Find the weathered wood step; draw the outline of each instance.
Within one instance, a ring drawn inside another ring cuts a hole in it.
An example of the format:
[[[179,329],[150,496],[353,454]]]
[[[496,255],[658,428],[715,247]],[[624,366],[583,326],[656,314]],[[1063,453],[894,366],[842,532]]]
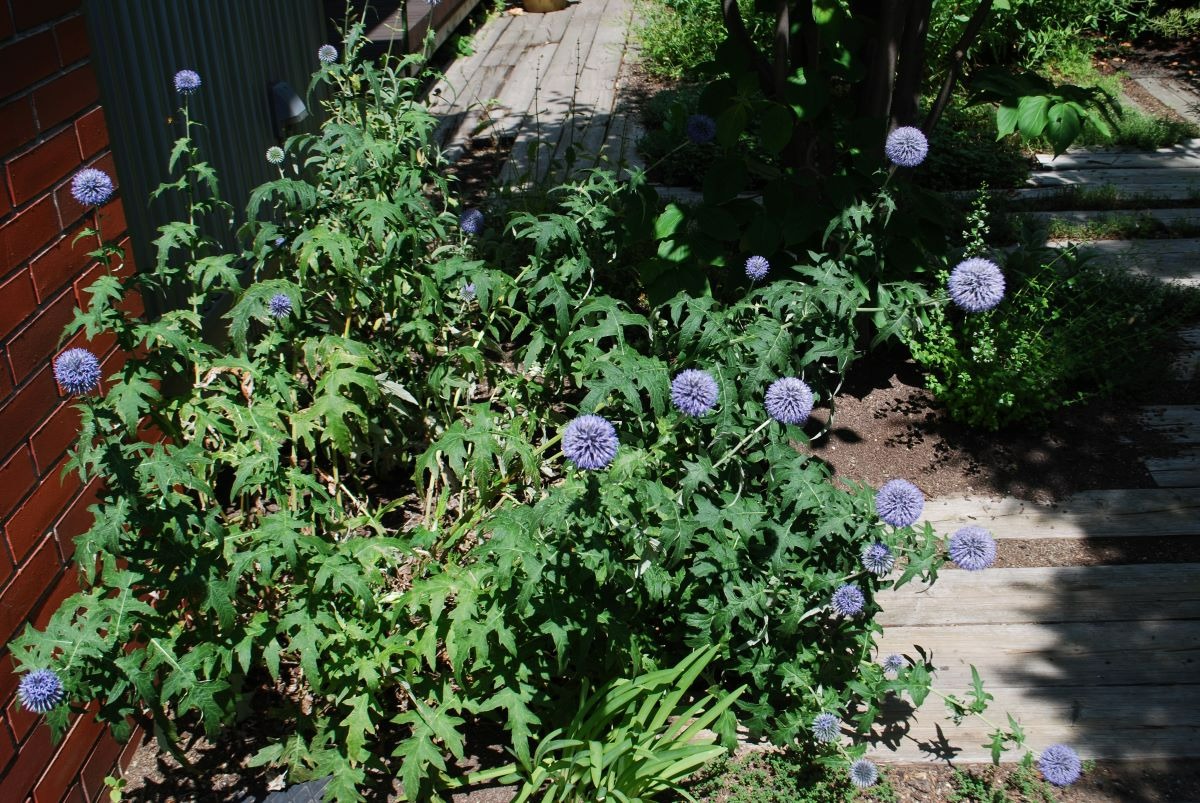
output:
[[[1167,227],[1200,225],[1200,207],[1190,208],[1148,209],[1136,210],[1084,210],[1036,211],[1020,213],[1028,218],[1047,222],[1056,220],[1077,223],[1101,222],[1113,220],[1117,221],[1149,218]]]
[[[1052,240],[1047,243],[1050,247],[1061,248],[1071,245],[1077,246],[1081,254],[1089,255],[1092,264],[1123,269],[1138,274],[1186,286],[1200,286],[1200,238],[1177,238],[1173,239],[1075,241]]]
[[[1161,457],[1145,458],[1143,462],[1159,488],[1200,488],[1200,449],[1189,448],[1169,457]]]
[[[1134,79],[1144,90],[1184,119],[1200,125],[1200,95],[1183,83],[1168,76],[1139,76]]]
[[[1008,624],[1033,621],[1043,625],[1062,622],[1135,622],[1200,619],[1200,563],[1067,567],[989,569],[981,572],[943,571],[932,586],[914,582],[896,590],[881,591],[875,598],[882,608],[876,619],[883,627]]]
[[[1139,420],[1143,427],[1168,442],[1185,445],[1200,445],[1200,405],[1162,405],[1160,406],[1146,406],[1141,409]]]
[[[1126,151],[1091,149],[1070,150],[1056,157],[1052,154],[1040,153],[1035,155],[1042,170],[1091,169],[1101,168],[1116,169],[1152,169],[1200,167],[1200,139],[1189,139],[1176,145],[1149,151]]]
[[[1065,209],[1079,203],[1079,192],[1090,194],[1094,192],[1128,203],[1139,202],[1146,206],[1162,201],[1171,201],[1192,206],[1200,204],[1200,192],[1195,181],[1172,181],[1149,185],[1123,186],[1106,183],[1095,184],[1087,183],[1063,184],[1056,186],[1037,186],[1005,191],[1005,197],[1017,204],[1035,202],[1046,203],[1058,201]],[[974,198],[975,193],[961,193],[962,197]]]
[[[970,667],[987,668],[986,684],[1002,686],[1127,686],[1200,683],[1200,622],[1188,620],[1155,620],[1135,622],[1073,622],[1048,625],[1032,622],[997,624],[888,627],[877,642],[879,654],[901,653],[919,661],[915,646],[925,649],[936,669],[941,689],[966,689],[971,683]]]
[[[1200,191],[1200,163],[1194,166],[1151,169],[1137,168],[1075,168],[1035,171],[1030,175],[1027,184],[1032,187],[1056,187],[1078,185],[1096,185],[1111,184],[1125,189],[1136,188],[1142,191],[1156,191],[1157,185],[1177,185],[1192,186]]]
[[[1035,752],[1057,742],[1069,744],[1082,758],[1136,760],[1200,757],[1200,683],[1156,687],[1093,687],[1086,685],[1046,688],[989,686],[984,669],[985,676],[985,690],[994,696],[984,716],[998,724],[1007,725],[1006,714],[1011,714],[1026,731],[1027,746]],[[893,748],[880,741],[867,755],[880,763],[924,763],[934,759],[951,759],[958,763],[991,763],[990,751],[985,745],[992,727],[972,716],[956,727],[947,713],[943,702],[931,693],[905,733],[892,736]],[[1010,751],[1001,761],[1018,762],[1024,751]],[[941,687],[935,682],[935,690],[962,695],[964,688]],[[899,713],[909,708],[907,699],[892,708]]]
[[[1153,488],[1080,492],[1057,503],[1043,504],[1010,497],[998,500],[973,497],[951,497],[929,500],[926,504],[923,517],[939,532],[947,535],[961,527],[970,525],[987,528],[997,539],[1082,539],[1141,536],[1200,536],[1200,489],[1173,489]]]

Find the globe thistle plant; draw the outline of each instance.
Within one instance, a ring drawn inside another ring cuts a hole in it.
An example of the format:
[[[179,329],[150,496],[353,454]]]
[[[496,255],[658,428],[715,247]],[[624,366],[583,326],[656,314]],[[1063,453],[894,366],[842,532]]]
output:
[[[979,571],[993,565],[996,555],[996,544],[990,533],[982,527],[968,526],[957,530],[949,539],[948,550],[951,560],[962,569],[970,571]]]
[[[617,434],[613,425],[601,416],[590,414],[578,417],[570,422],[564,430],[562,439],[564,455],[581,469],[590,470],[602,469],[608,466],[615,457],[618,446]]]
[[[835,591],[831,599],[831,605],[836,612],[844,616],[855,616],[863,610],[865,603],[865,598],[861,590],[853,584],[844,584]]]
[[[190,95],[196,92],[200,87],[202,82],[199,74],[190,69],[185,69],[177,72],[174,76],[173,82],[175,90],[182,95]]]
[[[51,710],[62,702],[65,696],[62,682],[57,673],[50,669],[38,669],[30,672],[22,677],[18,687],[17,693],[21,703],[26,709],[38,714],[43,714]]]
[[[895,565],[895,556],[887,545],[881,542],[875,542],[864,549],[861,557],[864,568],[871,573],[880,577],[887,575]]]
[[[460,297],[465,301],[470,302],[476,298],[476,287],[474,283],[467,283],[462,288],[460,292]]]
[[[999,267],[993,261],[976,257],[961,261],[952,271],[949,277],[947,288],[951,301],[959,307],[970,313],[982,312],[996,307],[1004,297],[1005,289],[1005,280]]]
[[[813,393],[806,383],[796,377],[785,377],[776,380],[770,385],[766,393],[764,405],[768,414],[777,421],[790,425],[803,424],[812,412],[814,402]]]
[[[273,295],[268,301],[267,306],[269,314],[276,319],[281,319],[290,315],[294,309],[292,299],[286,294],[281,292]]]
[[[881,665],[885,673],[890,675],[894,675],[907,665],[907,661],[902,655],[893,653],[887,656],[881,661]]]
[[[746,274],[751,280],[756,281],[763,280],[769,271],[770,267],[769,261],[764,256],[754,255],[747,259],[745,263],[745,270]]]
[[[55,378],[64,391],[72,395],[81,395],[98,388],[101,376],[101,366],[97,357],[85,348],[72,348],[60,354],[54,361],[53,370]]]
[[[1065,744],[1054,744],[1042,751],[1038,759],[1038,767],[1046,781],[1055,786],[1064,787],[1073,783],[1080,777],[1082,768],[1081,760],[1075,751]]]
[[[901,479],[894,479],[882,486],[877,492],[875,498],[876,512],[880,519],[890,525],[897,528],[910,526],[918,520],[923,509],[924,497],[921,491],[911,482]]]
[[[861,789],[865,789],[872,786],[877,782],[879,775],[878,770],[875,764],[869,760],[865,759],[859,759],[852,764],[849,771],[849,776],[852,783],[857,787]]]
[[[700,145],[706,144],[714,140],[717,132],[717,125],[713,118],[704,114],[693,114],[686,120],[685,131],[688,139],[695,144]]]
[[[818,742],[825,743],[830,743],[836,740],[840,732],[841,722],[834,714],[823,712],[815,717],[811,726],[811,731],[814,737]]]
[[[279,146],[271,146],[266,150],[265,157],[267,162],[276,166],[280,165],[284,162],[285,156],[284,150]]]
[[[889,161],[898,166],[908,168],[916,167],[924,161],[928,153],[928,142],[923,132],[918,128],[911,126],[901,126],[889,133],[885,141],[884,152]]]
[[[339,54],[337,48],[330,44],[324,44],[318,49],[317,54],[318,60],[323,64],[331,64],[337,61]]]
[[[71,195],[79,203],[84,206],[100,206],[107,202],[113,194],[114,188],[112,180],[108,174],[101,170],[94,168],[84,168],[75,174],[71,183]]]
[[[697,369],[688,369],[679,373],[671,383],[671,401],[677,409],[690,416],[699,417],[712,410],[718,399],[719,389],[715,380],[708,372]]]
[[[459,220],[460,228],[465,234],[472,235],[478,234],[482,229],[484,222],[484,215],[480,210],[472,208],[466,210],[460,215]]]

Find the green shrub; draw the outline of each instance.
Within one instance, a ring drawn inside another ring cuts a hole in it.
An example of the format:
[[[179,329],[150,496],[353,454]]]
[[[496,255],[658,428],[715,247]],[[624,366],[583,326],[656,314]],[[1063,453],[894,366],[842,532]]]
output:
[[[641,5],[641,23],[636,32],[641,48],[642,66],[650,75],[676,80],[697,77],[697,68],[712,59],[718,47],[725,37],[720,0],[646,0]],[[739,0],[752,36],[755,40],[764,43],[768,42],[773,28],[773,14],[755,12],[752,0]]]
[[[958,190],[971,189],[983,182],[994,188],[1016,188],[1025,185],[1033,161],[1026,155],[1018,138],[1011,135],[997,141],[993,110],[986,106],[965,106],[960,103],[952,103],[930,137],[930,155],[914,172],[915,180],[923,186],[937,190]]]

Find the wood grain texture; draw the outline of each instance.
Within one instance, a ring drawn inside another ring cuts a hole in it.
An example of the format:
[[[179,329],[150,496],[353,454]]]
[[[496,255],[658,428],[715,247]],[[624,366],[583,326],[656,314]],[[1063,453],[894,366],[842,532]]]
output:
[[[1200,444],[1200,405],[1161,405],[1142,407],[1139,419],[1142,426],[1159,437],[1173,443],[1185,445],[1193,445]]]

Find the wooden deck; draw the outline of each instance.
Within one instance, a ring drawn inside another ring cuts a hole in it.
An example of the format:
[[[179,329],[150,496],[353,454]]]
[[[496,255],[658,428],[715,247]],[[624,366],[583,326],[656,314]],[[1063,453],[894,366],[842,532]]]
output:
[[[1200,752],[1200,564],[1181,564],[992,569],[980,573],[946,570],[931,588],[915,585],[881,595],[879,655],[898,652],[916,658],[915,644],[929,651],[935,669],[934,690],[963,696],[971,684],[970,666],[977,667],[993,700],[985,717],[1003,726],[1009,713],[1024,726],[1033,751],[1059,741],[1072,745],[1083,757],[1142,761],[1196,759]],[[997,538],[1083,540],[1153,536],[1189,539],[1200,537],[1200,403],[1143,407],[1139,420],[1162,447],[1141,456],[1158,488],[1083,492],[1052,506],[1015,499],[949,498],[927,502],[924,518],[944,535],[968,523],[989,529]],[[1144,196],[1200,199],[1200,141],[1151,154],[1071,153],[1052,161],[1048,156],[1023,196],[1052,194],[1062,186],[1102,187],[1115,196]],[[884,764],[936,761],[988,762],[988,725],[972,717],[955,727],[942,701],[932,694],[906,726],[899,722],[912,708],[901,701],[892,708],[898,724],[879,731],[869,754]],[[1200,238],[1087,243],[1096,258],[1115,266],[1190,285],[1200,285]],[[1174,365],[1175,381],[1194,384],[1200,367],[1200,329],[1184,332]],[[1200,209],[1158,212],[1166,222],[1192,222]],[[1098,214],[1068,210],[1044,214],[1078,221]]]
[[[632,0],[580,0],[561,11],[544,14],[505,14],[495,17],[475,34],[472,56],[456,60],[432,91],[434,113],[443,119],[438,133],[450,159],[456,160],[478,140],[511,146],[513,154],[501,178],[514,182],[544,178],[570,159],[578,166],[594,164],[600,157],[615,162],[631,154],[629,121],[618,106],[621,68],[630,53],[630,31],[633,15]]]

